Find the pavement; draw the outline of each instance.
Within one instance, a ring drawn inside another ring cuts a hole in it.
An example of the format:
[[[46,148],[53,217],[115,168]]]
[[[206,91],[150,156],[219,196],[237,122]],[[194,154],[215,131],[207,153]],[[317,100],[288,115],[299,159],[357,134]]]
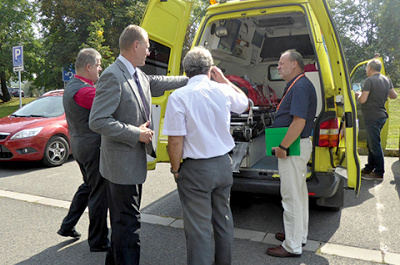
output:
[[[268,256],[264,253],[268,247],[275,246],[281,243],[274,238],[273,233],[261,229],[262,225],[242,225],[242,221],[235,222],[234,264],[369,264],[400,264],[400,251],[397,247],[399,233],[387,233],[392,230],[386,219],[386,215],[389,209],[383,209],[386,204],[393,196],[400,195],[399,190],[393,190],[390,198],[385,198],[385,194],[389,196],[388,191],[380,195],[379,190],[385,187],[374,182],[362,182],[368,193],[364,193],[360,198],[362,203],[346,205],[340,216],[339,223],[331,226],[350,226],[361,222],[361,227],[350,227],[359,237],[346,238],[346,233],[342,234],[340,229],[335,229],[335,234],[324,240],[324,236],[314,235],[310,232],[310,237],[300,258],[281,259]],[[49,196],[52,192],[44,190],[40,192],[33,192],[29,190],[29,185],[19,188],[13,188],[10,179],[0,183],[0,214],[1,229],[0,250],[0,264],[104,264],[105,253],[91,253],[88,248],[87,237],[88,217],[84,216],[79,222],[76,229],[82,233],[82,237],[78,240],[61,237],[55,233],[67,211],[70,202],[61,196]],[[149,182],[156,182],[158,190],[154,191],[160,195],[156,199],[144,197],[142,210],[141,255],[141,264],[186,264],[186,255],[185,240],[176,189],[162,190],[166,188],[158,177],[159,171],[168,172],[168,164],[157,165],[157,170],[149,172]],[[358,215],[358,209],[375,195],[374,202],[378,215],[374,217],[377,221],[371,219],[370,221],[379,223],[378,229],[371,239],[371,247],[366,243],[359,243],[367,240],[362,233],[368,229],[368,220],[360,220],[365,214]],[[391,157],[386,159],[387,167],[392,169],[385,177],[385,185],[395,185],[399,179],[393,175],[400,171],[399,158]],[[354,220],[346,220],[345,211],[353,210]],[[376,247],[375,240],[383,235],[390,238],[383,241]],[[398,217],[398,196],[393,209]],[[391,223],[398,224],[400,219],[396,218]],[[330,218],[325,223],[337,222]],[[166,204],[175,205],[167,209]],[[315,225],[310,219],[310,227]],[[144,196],[148,193],[144,187]],[[320,240],[311,240],[316,237]]]

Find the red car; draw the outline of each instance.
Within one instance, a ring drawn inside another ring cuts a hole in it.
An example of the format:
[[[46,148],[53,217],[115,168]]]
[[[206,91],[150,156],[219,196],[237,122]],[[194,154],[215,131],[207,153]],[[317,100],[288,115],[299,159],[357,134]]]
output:
[[[61,165],[68,159],[70,152],[70,141],[67,122],[65,116],[62,99],[64,90],[55,90],[46,93],[42,96],[26,105],[7,117],[0,119],[0,161],[41,161],[47,166],[52,167]]]

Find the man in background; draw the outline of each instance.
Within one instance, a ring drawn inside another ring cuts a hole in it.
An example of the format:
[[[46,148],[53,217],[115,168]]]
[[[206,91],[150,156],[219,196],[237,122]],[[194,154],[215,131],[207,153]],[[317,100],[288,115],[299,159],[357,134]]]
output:
[[[380,73],[382,66],[380,59],[373,59],[367,63],[366,72],[367,78],[365,81],[361,92],[356,92],[356,97],[361,104],[361,109],[363,116],[366,131],[368,152],[368,161],[364,168],[361,171],[363,180],[383,180],[384,172],[384,156],[381,143],[380,133],[388,117],[385,107],[385,103],[388,98],[393,99],[397,99],[397,94],[390,79]]]
[[[67,236],[79,239],[81,235],[75,230],[75,226],[87,206],[89,210],[89,226],[88,243],[92,252],[100,252],[107,251],[109,247],[107,220],[107,197],[105,181],[100,174],[99,170],[100,148],[101,136],[93,131],[89,128],[89,116],[96,90],[94,83],[98,80],[101,69],[101,55],[95,49],[89,48],[84,48],[78,54],[75,64],[76,74],[65,89],[63,97],[63,103],[69,130],[73,155],[79,166],[83,176],[84,183],[79,187],[72,200],[68,214],[63,220],[60,228],[57,233],[63,236]]]

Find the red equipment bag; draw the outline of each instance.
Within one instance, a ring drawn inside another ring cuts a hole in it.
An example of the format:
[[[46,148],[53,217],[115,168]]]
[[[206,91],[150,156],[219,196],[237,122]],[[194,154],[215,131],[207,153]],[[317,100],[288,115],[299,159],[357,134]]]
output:
[[[226,75],[226,78],[241,89],[247,94],[248,98],[252,100],[253,101],[255,106],[270,106],[268,105],[276,106],[278,105],[277,100],[276,94],[274,90],[268,86],[269,92],[269,98],[264,95],[263,91],[263,87],[262,85],[258,85],[254,87],[247,81],[244,79],[238,76],[234,75]]]

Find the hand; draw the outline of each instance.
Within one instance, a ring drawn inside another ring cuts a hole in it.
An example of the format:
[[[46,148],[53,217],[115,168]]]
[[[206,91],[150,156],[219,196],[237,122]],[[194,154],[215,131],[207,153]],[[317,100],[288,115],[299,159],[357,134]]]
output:
[[[173,175],[175,180],[178,178],[179,174],[180,173],[174,173]]]
[[[146,143],[150,143],[154,134],[154,132],[150,129],[148,127],[150,123],[148,120],[147,122],[139,126],[140,132],[140,136],[139,141],[148,144]]]
[[[355,92],[356,99],[357,99],[361,96],[361,92],[360,91],[356,91],[358,92]]]
[[[211,68],[211,76],[216,82],[221,83],[229,83],[229,81],[224,75],[222,71],[222,70],[215,66],[214,66],[212,67]]]
[[[274,147],[271,149],[275,151],[275,157],[280,158],[287,158],[287,152],[284,150],[278,147]]]

